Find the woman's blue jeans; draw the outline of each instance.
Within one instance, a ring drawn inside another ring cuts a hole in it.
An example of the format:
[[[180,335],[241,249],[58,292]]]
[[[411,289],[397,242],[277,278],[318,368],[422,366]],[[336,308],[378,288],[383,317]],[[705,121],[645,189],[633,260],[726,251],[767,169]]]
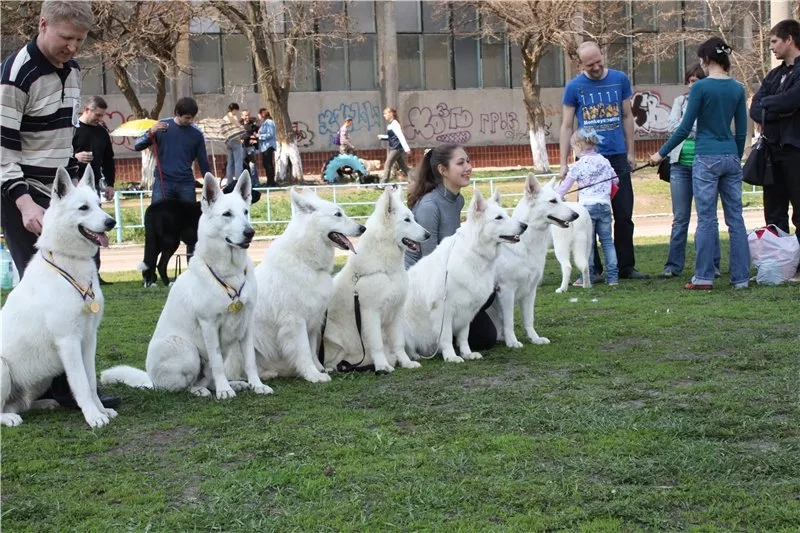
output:
[[[718,238],[717,203],[720,198],[730,239],[730,269],[731,281],[734,286],[747,286],[750,272],[750,255],[743,216],[742,195],[742,168],[740,158],[734,154],[719,154],[717,155],[697,155],[693,165],[693,192],[698,218],[698,225],[695,240],[696,250],[694,283],[712,285],[714,280],[714,265],[715,243]]]
[[[671,165],[670,174],[670,187],[672,204],[673,218],[668,256],[664,269],[677,275],[681,274],[684,269],[687,241],[693,198],[692,167],[676,163]],[[715,274],[719,273],[720,261],[720,253],[718,233],[715,244],[714,261]]]

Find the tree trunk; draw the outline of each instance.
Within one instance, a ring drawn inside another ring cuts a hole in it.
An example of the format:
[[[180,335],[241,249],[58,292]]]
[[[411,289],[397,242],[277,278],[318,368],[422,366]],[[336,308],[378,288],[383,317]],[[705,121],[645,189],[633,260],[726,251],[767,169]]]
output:
[[[550,173],[549,157],[547,153],[546,138],[545,116],[540,97],[540,86],[534,82],[541,54],[537,47],[526,43],[521,48],[522,52],[523,72],[522,82],[523,88],[523,97],[527,114],[529,130],[529,137],[534,167],[535,171],[541,173]]]
[[[129,76],[125,67],[116,63],[113,67],[115,75],[115,80],[116,84],[130,106],[135,118],[139,119],[144,118],[148,118],[147,113],[142,107],[139,101],[138,97],[133,89]]]

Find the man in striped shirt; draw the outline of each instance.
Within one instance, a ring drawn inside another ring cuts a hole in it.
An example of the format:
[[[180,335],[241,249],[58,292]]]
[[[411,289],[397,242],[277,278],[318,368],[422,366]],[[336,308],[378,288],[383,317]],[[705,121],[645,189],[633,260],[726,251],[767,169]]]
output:
[[[83,44],[94,19],[88,2],[45,1],[42,6],[38,37],[5,60],[0,68],[0,113],[2,117],[0,124],[0,179],[2,227],[12,257],[21,276],[35,251],[34,245],[39,235],[45,209],[49,206],[51,189],[57,167],[68,167],[73,152],[72,141],[74,126],[80,113],[81,78],[77,62],[73,59]]]
[[[4,61],[0,67],[0,212],[3,232],[15,265],[22,277],[29,261],[36,252],[35,243],[41,231],[44,212],[49,207],[52,184],[58,167],[68,167],[73,151],[72,141],[74,129],[81,111],[80,99],[81,81],[78,64],[73,58],[80,50],[94,21],[89,2],[48,1],[43,2],[37,38]],[[76,407],[65,373],[54,379],[45,397],[51,397],[64,407]],[[120,398],[99,396],[104,407],[111,408],[120,403]]]

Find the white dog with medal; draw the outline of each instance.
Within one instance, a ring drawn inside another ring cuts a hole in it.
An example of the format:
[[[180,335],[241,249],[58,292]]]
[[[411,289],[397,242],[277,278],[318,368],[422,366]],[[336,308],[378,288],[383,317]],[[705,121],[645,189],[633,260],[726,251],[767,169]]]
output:
[[[92,428],[105,426],[117,414],[114,410],[103,407],[98,397],[95,364],[97,332],[102,316],[104,302],[93,257],[101,246],[108,246],[107,231],[115,226],[114,219],[101,209],[91,166],[87,165],[86,170],[78,186],[74,186],[66,170],[58,168],[53,186],[50,207],[45,211],[41,235],[35,244],[38,250],[29,263],[19,284],[9,295],[2,312],[2,347],[0,353],[0,405],[3,425],[14,426],[22,422],[20,415],[32,407],[53,407],[53,400],[34,401],[46,391],[55,376],[65,372],[73,395],[87,422]]]
[[[180,276],[172,287],[148,348],[146,364],[147,372],[127,366],[114,367],[101,373],[101,383],[124,383],[130,386],[174,390],[187,390],[199,396],[209,396],[213,390],[217,400],[235,397],[233,386],[240,390],[248,387],[260,394],[272,393],[272,389],[262,383],[257,372],[253,340],[253,324],[257,291],[253,264],[246,252],[255,233],[248,219],[251,197],[251,183],[249,173],[244,170],[231,194],[223,194],[215,178],[210,174],[205,175],[196,249],[188,270]],[[224,370],[225,359],[239,359],[245,370],[247,384],[239,382],[229,383]]]

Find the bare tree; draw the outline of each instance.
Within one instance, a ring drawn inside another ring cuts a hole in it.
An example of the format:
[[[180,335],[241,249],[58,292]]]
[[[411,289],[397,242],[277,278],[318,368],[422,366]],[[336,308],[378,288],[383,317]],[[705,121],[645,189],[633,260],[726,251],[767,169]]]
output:
[[[310,1],[295,1],[277,2],[266,0],[256,0],[244,2],[230,2],[223,0],[212,0],[208,2],[217,12],[222,20],[246,37],[254,60],[258,88],[265,106],[270,109],[276,124],[278,146],[276,152],[278,163],[278,177],[285,180],[289,171],[293,180],[301,180],[303,172],[300,157],[288,108],[291,88],[295,78],[298,59],[319,47],[339,45],[348,38],[347,21],[341,2]]]
[[[541,88],[536,78],[539,66],[545,54],[559,47],[575,59],[577,46],[585,39],[589,38],[604,46],[622,34],[619,13],[621,9],[624,14],[624,2],[583,2],[579,0],[530,0],[526,1],[486,0],[473,3],[482,17],[481,33],[484,38],[495,38],[505,33],[510,41],[519,46],[522,63],[522,81],[523,97],[527,113],[530,144],[535,170],[539,172],[551,172],[546,146],[545,114],[541,102]]]
[[[186,0],[167,2],[98,0],[91,3],[97,25],[89,34],[89,43],[82,52],[82,57],[93,56],[114,73],[115,81],[137,118],[157,117],[161,111],[166,93],[166,83],[174,69],[187,68],[176,59],[175,49],[178,41],[186,35],[192,15],[191,3]],[[42,2],[2,2],[3,35],[11,34],[30,39],[36,37]],[[155,101],[148,111],[143,108],[135,87],[150,85],[155,88]],[[141,67],[142,73],[137,72]]]
[[[101,57],[103,64],[114,72],[115,82],[137,118],[158,118],[164,103],[168,81],[174,71],[188,69],[190,65],[182,64],[176,53],[177,44],[187,35],[189,23],[194,14],[192,4],[186,0],[167,2],[137,1],[128,2],[102,0],[91,3],[95,14],[97,28],[92,35],[94,39],[92,51]],[[151,85],[155,90],[155,99],[149,110],[144,108],[134,86]]]

